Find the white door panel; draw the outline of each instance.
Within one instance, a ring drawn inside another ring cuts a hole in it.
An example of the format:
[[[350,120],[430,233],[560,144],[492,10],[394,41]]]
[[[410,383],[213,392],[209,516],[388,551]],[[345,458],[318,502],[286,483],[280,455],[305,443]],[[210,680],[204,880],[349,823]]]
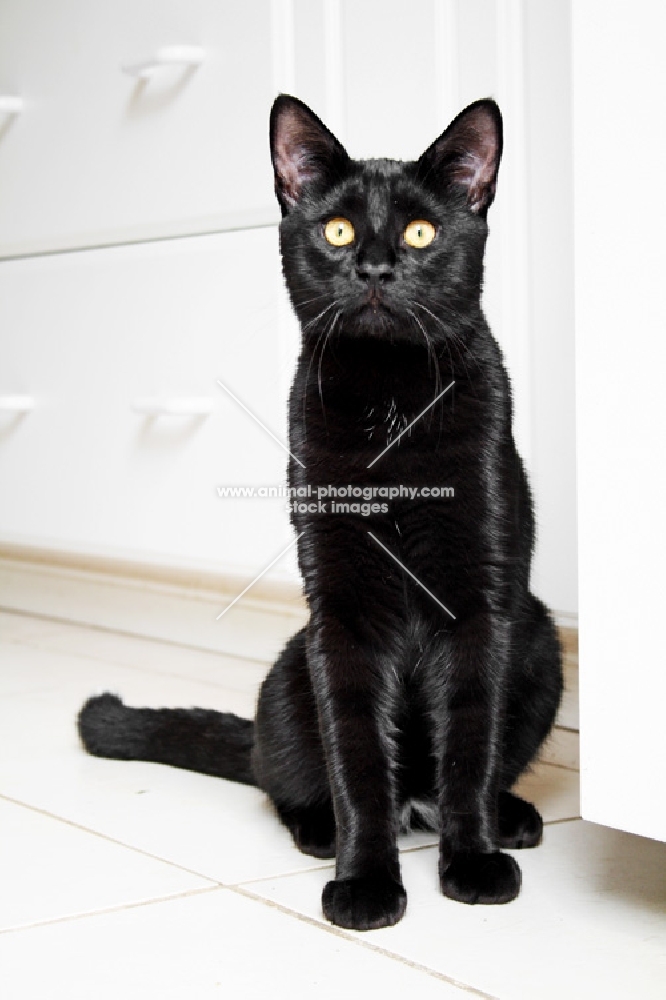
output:
[[[666,683],[663,632],[664,567],[666,563],[664,512],[666,420],[663,399],[663,379],[666,366],[666,309],[663,292],[666,204],[660,172],[666,157],[666,136],[661,125],[666,78],[663,48],[666,20],[663,6],[645,1],[631,4],[587,0],[573,5],[577,417],[580,619],[580,708],[582,817],[656,839],[666,840],[666,729],[664,722]]]

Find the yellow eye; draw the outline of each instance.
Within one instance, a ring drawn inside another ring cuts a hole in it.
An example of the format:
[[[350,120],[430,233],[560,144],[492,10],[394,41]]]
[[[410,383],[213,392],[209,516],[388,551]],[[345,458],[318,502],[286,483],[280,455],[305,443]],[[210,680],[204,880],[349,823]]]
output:
[[[432,242],[436,234],[435,228],[430,222],[423,220],[417,220],[410,223],[406,228],[403,234],[403,238],[407,244],[414,248],[420,249],[425,247]]]
[[[324,230],[324,234],[327,241],[334,246],[339,247],[345,246],[353,242],[355,235],[354,227],[350,221],[344,218],[337,217],[330,220],[326,225]]]

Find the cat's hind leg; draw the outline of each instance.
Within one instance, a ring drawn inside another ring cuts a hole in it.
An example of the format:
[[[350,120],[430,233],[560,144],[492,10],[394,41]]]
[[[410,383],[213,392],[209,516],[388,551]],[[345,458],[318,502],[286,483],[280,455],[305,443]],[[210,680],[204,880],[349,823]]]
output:
[[[503,772],[498,804],[498,838],[500,847],[514,849],[534,847],[541,842],[543,830],[542,817],[534,806],[509,790],[534,758],[553,724],[561,696],[562,684],[561,652],[556,629],[544,605],[529,593],[519,621],[515,627],[514,652],[505,730]]]
[[[319,858],[335,858],[336,836],[334,815],[324,755],[319,733],[316,708],[307,667],[305,645],[305,631],[301,630],[290,640],[262,685],[257,712],[253,767],[261,787],[270,797],[281,820],[290,831],[297,847],[304,853]]]
[[[537,809],[532,804],[508,791],[501,791],[499,795],[498,808],[498,844],[500,848],[513,849],[529,848],[537,846],[542,841],[543,825],[543,820]]]
[[[322,859],[330,859],[335,857],[336,850],[335,839],[335,820],[331,800],[322,804],[306,806],[289,809],[277,807],[278,814],[280,818],[290,831],[297,847],[304,853]]]

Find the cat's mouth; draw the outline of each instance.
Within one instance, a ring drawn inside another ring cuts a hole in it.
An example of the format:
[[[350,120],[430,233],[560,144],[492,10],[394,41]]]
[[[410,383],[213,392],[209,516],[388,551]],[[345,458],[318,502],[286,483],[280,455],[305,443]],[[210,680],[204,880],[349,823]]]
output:
[[[357,313],[367,319],[374,317],[381,320],[384,325],[387,318],[393,316],[395,310],[382,289],[376,286],[372,286],[359,296],[357,303]]]
[[[396,314],[383,298],[370,302],[368,296],[364,296],[362,300],[357,304],[353,314],[352,329],[361,336],[384,337],[396,329]]]

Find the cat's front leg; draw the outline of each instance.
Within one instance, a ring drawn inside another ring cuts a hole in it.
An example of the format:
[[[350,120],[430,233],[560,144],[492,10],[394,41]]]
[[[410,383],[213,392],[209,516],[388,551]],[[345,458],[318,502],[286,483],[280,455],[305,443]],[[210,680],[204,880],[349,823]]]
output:
[[[325,886],[322,899],[324,915],[332,922],[342,927],[367,930],[394,924],[402,917],[406,906],[406,894],[401,882],[397,842],[398,822],[395,793],[393,748],[390,736],[391,670],[384,670],[376,650],[332,615],[318,615],[311,622],[308,662],[317,704],[320,727],[333,799],[336,825],[336,877]]]
[[[510,640],[510,623],[500,615],[484,611],[457,623],[451,641],[449,670],[441,695],[443,703],[436,735],[438,740],[441,838],[439,868],[441,889],[446,896],[467,903],[507,903],[519,893],[521,878],[519,866],[510,855],[500,852],[497,815]]]

